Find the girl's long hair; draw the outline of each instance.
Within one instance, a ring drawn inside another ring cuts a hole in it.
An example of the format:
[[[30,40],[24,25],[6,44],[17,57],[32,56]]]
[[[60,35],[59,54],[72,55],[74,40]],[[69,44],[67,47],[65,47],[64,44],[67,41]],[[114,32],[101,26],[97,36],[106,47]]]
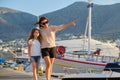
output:
[[[42,39],[40,32],[40,30],[36,28],[33,28],[30,33],[28,37],[27,42],[31,39],[34,39],[34,34],[35,30],[38,30],[39,31],[39,35],[37,39],[38,39],[39,42],[41,42],[41,37]]]

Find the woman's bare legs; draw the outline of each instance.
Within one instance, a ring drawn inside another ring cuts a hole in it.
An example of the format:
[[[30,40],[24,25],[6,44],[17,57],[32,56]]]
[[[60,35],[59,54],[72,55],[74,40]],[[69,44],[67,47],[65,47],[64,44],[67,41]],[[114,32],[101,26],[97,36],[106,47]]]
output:
[[[50,78],[51,77],[53,65],[55,58],[50,58],[51,64],[50,74]]]
[[[45,56],[44,59],[46,66],[46,71],[45,72],[46,76],[46,80],[50,80],[51,72],[51,61],[49,56]]]

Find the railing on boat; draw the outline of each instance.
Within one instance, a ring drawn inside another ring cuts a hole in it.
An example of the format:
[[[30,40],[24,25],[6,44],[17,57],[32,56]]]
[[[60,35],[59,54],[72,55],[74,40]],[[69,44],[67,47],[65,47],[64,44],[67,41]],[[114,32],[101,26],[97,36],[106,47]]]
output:
[[[74,53],[70,54],[65,54],[65,56],[64,57],[73,59],[77,59],[78,60],[83,59],[87,61],[101,62],[106,63],[110,63],[113,62],[111,63],[118,61],[118,57],[110,56],[99,55],[98,57],[98,55],[94,55],[94,57],[92,58],[91,55],[87,55],[86,53],[79,54],[81,53]],[[92,59],[87,59],[89,58],[86,56],[90,56],[91,58]]]

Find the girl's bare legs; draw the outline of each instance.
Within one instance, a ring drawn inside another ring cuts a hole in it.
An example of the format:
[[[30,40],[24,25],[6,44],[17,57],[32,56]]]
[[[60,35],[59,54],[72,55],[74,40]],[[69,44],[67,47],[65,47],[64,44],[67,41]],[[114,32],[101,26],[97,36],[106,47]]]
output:
[[[37,65],[36,67],[37,63],[35,63],[32,59],[31,61],[32,65],[33,73],[34,80],[38,80],[37,77]]]
[[[46,71],[45,72],[46,76],[46,80],[50,80],[51,72],[50,68],[51,70],[51,61],[49,56],[45,56],[44,59],[46,66]]]
[[[36,72],[38,75],[39,66],[40,62],[36,63]]]

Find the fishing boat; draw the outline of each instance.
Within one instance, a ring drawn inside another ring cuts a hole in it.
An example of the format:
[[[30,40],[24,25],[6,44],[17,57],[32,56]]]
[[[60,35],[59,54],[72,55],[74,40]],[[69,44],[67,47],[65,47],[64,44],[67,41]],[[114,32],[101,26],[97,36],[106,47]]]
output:
[[[63,41],[59,41],[55,44],[57,44],[57,46],[61,46],[65,47],[67,51],[63,50],[63,48],[60,49],[64,51],[62,52],[67,52],[64,55],[60,52],[62,55],[63,56],[58,55],[58,57],[56,59],[54,64],[61,66],[70,68],[85,69],[101,69],[103,70],[107,64],[108,63],[115,63],[113,62],[117,61],[119,50],[119,49],[113,46],[108,45],[110,44],[100,42],[100,41],[95,40],[91,38],[91,19],[92,13],[91,15],[93,4],[91,0],[89,0],[88,9],[89,9],[89,13],[87,23],[88,32],[87,43],[87,47],[86,51],[85,49],[81,51],[80,48],[80,44],[78,43],[82,42],[83,39],[76,39]],[[94,45],[98,46],[98,48],[95,48],[93,50],[93,43],[96,42]],[[102,51],[98,53],[100,54],[95,53],[95,49],[96,49],[96,52],[99,49]],[[107,48],[109,49],[109,50],[106,50],[104,49]],[[111,50],[113,51],[111,52],[108,51]],[[85,36],[84,40],[86,38]],[[59,49],[58,51],[60,51]],[[67,50],[68,49],[70,50]]]

